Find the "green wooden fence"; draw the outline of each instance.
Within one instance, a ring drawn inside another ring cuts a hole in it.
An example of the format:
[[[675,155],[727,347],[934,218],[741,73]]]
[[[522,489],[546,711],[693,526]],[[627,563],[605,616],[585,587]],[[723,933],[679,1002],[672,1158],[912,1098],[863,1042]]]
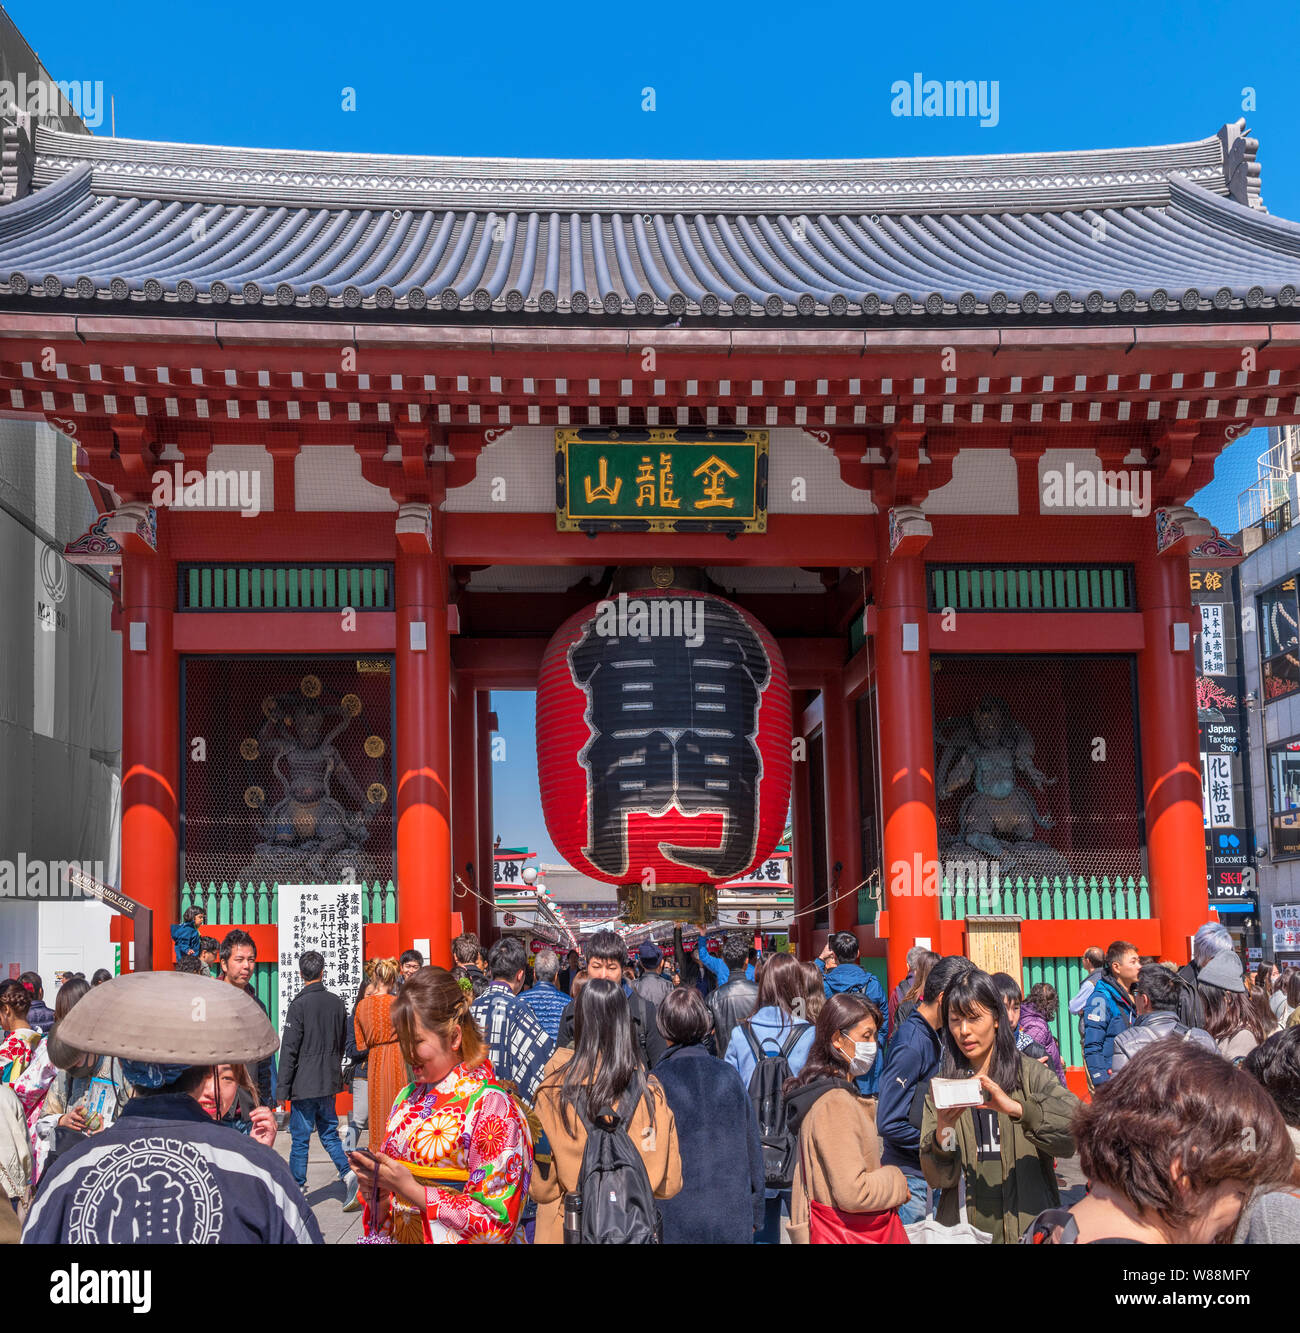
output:
[[[243,884],[223,882],[185,882],[181,894],[181,915],[192,906],[203,907],[209,926],[241,924],[278,924],[277,884],[264,882]],[[390,881],[356,885],[362,892],[362,908],[363,924],[395,923],[397,919],[395,883]]]
[[[1064,1066],[1083,1066],[1083,1059],[1078,1017],[1069,1013],[1068,1004],[1081,987],[1086,975],[1079,957],[1062,958],[1031,958],[1023,961],[1023,988],[1026,998],[1034,984],[1045,983],[1054,987],[1057,997],[1057,1013],[1049,1026],[1058,1041]]]
[[[1147,877],[1063,877],[1032,877],[992,882],[970,878],[944,879],[941,891],[941,920],[963,920],[970,916],[995,915],[1018,915],[1027,920],[1149,919],[1150,899]]]

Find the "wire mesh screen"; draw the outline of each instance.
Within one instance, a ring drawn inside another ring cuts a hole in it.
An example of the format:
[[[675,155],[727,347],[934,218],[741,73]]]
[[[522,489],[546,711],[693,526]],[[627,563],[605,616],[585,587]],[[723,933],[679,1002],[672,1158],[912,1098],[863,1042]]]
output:
[[[954,883],[996,876],[1001,882],[1073,876],[1139,876],[1142,872],[1142,819],[1132,661],[1128,656],[1043,655],[1028,656],[936,655],[933,659],[937,810],[945,878]]]
[[[185,733],[183,738],[184,882],[242,884],[385,882],[394,878],[391,657],[242,656],[235,658],[189,657],[183,667]]]

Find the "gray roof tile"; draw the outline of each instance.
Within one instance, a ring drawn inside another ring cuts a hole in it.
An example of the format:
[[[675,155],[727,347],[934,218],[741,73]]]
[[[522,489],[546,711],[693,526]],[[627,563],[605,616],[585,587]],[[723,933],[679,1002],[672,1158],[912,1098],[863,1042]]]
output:
[[[838,162],[595,162],[390,158],[144,143],[37,131],[33,194],[0,208],[0,297],[65,303],[140,302],[183,310],[198,307],[423,312],[422,318],[519,316],[662,321],[667,316],[818,319],[1079,318],[1291,307],[1300,266],[1300,228],[1259,208],[1255,146],[1237,125],[1208,140],[1168,147],[965,158]]]

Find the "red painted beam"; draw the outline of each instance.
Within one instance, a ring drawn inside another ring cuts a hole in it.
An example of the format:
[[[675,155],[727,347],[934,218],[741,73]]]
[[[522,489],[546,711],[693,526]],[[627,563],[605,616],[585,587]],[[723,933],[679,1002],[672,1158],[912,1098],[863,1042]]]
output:
[[[1054,565],[1070,563],[1129,563],[1147,554],[1150,548],[1150,525],[1113,513],[1079,517],[1031,514],[1019,516],[929,515],[935,533],[924,549],[926,563],[964,563],[976,559],[987,564],[1036,562]],[[1052,440],[1053,447],[1066,447],[1059,439]],[[1080,447],[1095,447],[1080,441]]]
[[[1144,647],[1145,639],[1142,614],[1119,612],[957,612],[951,628],[945,630],[943,613],[933,612],[928,615],[931,651],[936,652],[1138,652]]]
[[[639,533],[557,534],[555,513],[497,514],[446,513],[446,554],[450,563],[536,565],[544,552],[548,565],[752,565],[865,566],[876,558],[872,531],[861,515],[769,515],[767,534],[744,534],[731,539],[722,535],[692,533]]]
[[[273,612],[178,612],[173,615],[173,650],[185,653],[213,653],[277,651],[294,652],[390,653],[395,647],[396,624],[393,612],[357,611],[354,630],[344,630],[340,611]]]
[[[865,644],[852,657],[844,668],[844,685],[847,699],[854,701],[871,686],[874,675],[874,668],[869,645]]]
[[[457,637],[452,644],[452,657],[458,675],[478,690],[501,689],[535,690],[542,659],[548,640],[540,637],[510,639],[479,637]]]
[[[795,721],[797,733],[805,737],[811,736],[814,732],[823,727],[824,721],[824,708],[823,697],[820,691],[810,700],[801,717]]]
[[[1083,919],[1079,920],[1022,920],[1020,924],[1020,943],[1022,958],[1070,958],[1080,956],[1090,944],[1104,948],[1117,939],[1127,940],[1144,956],[1161,957],[1160,921],[1153,919]],[[963,920],[943,920],[940,925],[938,946],[943,954],[967,954],[967,922]]]
[[[779,638],[778,645],[785,661],[791,690],[815,690],[821,688],[823,676],[829,672],[839,672],[843,666],[847,644],[842,640],[830,637],[815,638]]]
[[[1056,958],[1081,956],[1085,948],[1094,945],[1104,949],[1116,939],[1131,942],[1141,955],[1160,958],[1161,954],[1160,921],[1155,919],[1097,919],[1093,920],[1023,920],[1020,927],[1021,952],[1024,957]]]

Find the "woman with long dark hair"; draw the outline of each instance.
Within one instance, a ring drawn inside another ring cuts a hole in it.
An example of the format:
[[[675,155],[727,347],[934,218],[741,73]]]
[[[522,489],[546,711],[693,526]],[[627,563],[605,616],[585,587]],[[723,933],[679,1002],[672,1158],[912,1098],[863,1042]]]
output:
[[[791,1243],[902,1243],[905,1238],[896,1210],[910,1197],[907,1181],[899,1167],[881,1165],[881,1147],[875,1124],[875,1099],[862,1096],[854,1082],[874,1066],[884,1016],[875,1004],[856,993],[842,992],[827,998],[818,1017],[814,1040],[802,1072],[785,1083],[788,1126],[799,1135],[798,1160],[794,1175],[789,1232]]]
[[[684,984],[672,990],[656,1008],[656,1022],[669,1048],[654,1069],[676,1121],[682,1165],[683,1189],[661,1207],[664,1244],[751,1244],[765,1217],[765,1176],[763,1151],[754,1107],[735,1070],[708,1052],[704,1043],[711,1029],[710,1011],[696,988]]]
[[[1300,996],[1300,968],[1293,968],[1288,970],[1285,986],[1287,1007],[1288,1011],[1284,1026],[1292,1026],[1300,1024]]]
[[[944,992],[940,1033],[943,1052],[939,1077],[950,1079],[978,1079],[983,1096],[983,1105],[936,1109],[933,1090],[926,1096],[920,1148],[921,1167],[928,1184],[943,1191],[937,1219],[945,1225],[956,1225],[959,1215],[959,1183],[964,1183],[969,1220],[976,1229],[990,1233],[995,1243],[1015,1243],[1037,1213],[1060,1205],[1053,1158],[1075,1152],[1069,1123],[1080,1102],[1060,1085],[1052,1072],[1036,1060],[1020,1055],[999,989],[989,974],[973,967],[955,979]]]
[[[601,978],[587,981],[574,1004],[574,1048],[558,1048],[548,1064],[537,1094],[535,1112],[552,1150],[552,1163],[544,1178],[540,1171],[533,1178],[531,1192],[538,1205],[535,1244],[563,1244],[563,1201],[566,1194],[576,1190],[587,1141],[587,1125],[608,1110],[618,1114],[643,1161],[655,1198],[672,1198],[682,1187],[681,1161],[675,1121],[659,1080],[645,1071],[635,1041],[627,999],[618,983]]]
[[[783,1055],[791,1077],[802,1072],[814,1039],[814,1025],[799,1018],[808,1011],[803,966],[792,953],[774,953],[755,970],[758,989],[753,1015],[734,1027],[725,1055],[726,1061],[737,1071],[744,1087],[749,1089],[760,1060]],[[782,1213],[788,1216],[792,1198],[790,1189],[773,1187],[766,1190],[765,1221],[756,1238],[757,1244],[778,1244]]]
[[[1213,958],[1198,974],[1197,987],[1205,1012],[1204,1028],[1214,1040],[1222,1056],[1237,1065],[1273,1031],[1271,1012],[1261,1010],[1247,991],[1241,957],[1230,949]]]

